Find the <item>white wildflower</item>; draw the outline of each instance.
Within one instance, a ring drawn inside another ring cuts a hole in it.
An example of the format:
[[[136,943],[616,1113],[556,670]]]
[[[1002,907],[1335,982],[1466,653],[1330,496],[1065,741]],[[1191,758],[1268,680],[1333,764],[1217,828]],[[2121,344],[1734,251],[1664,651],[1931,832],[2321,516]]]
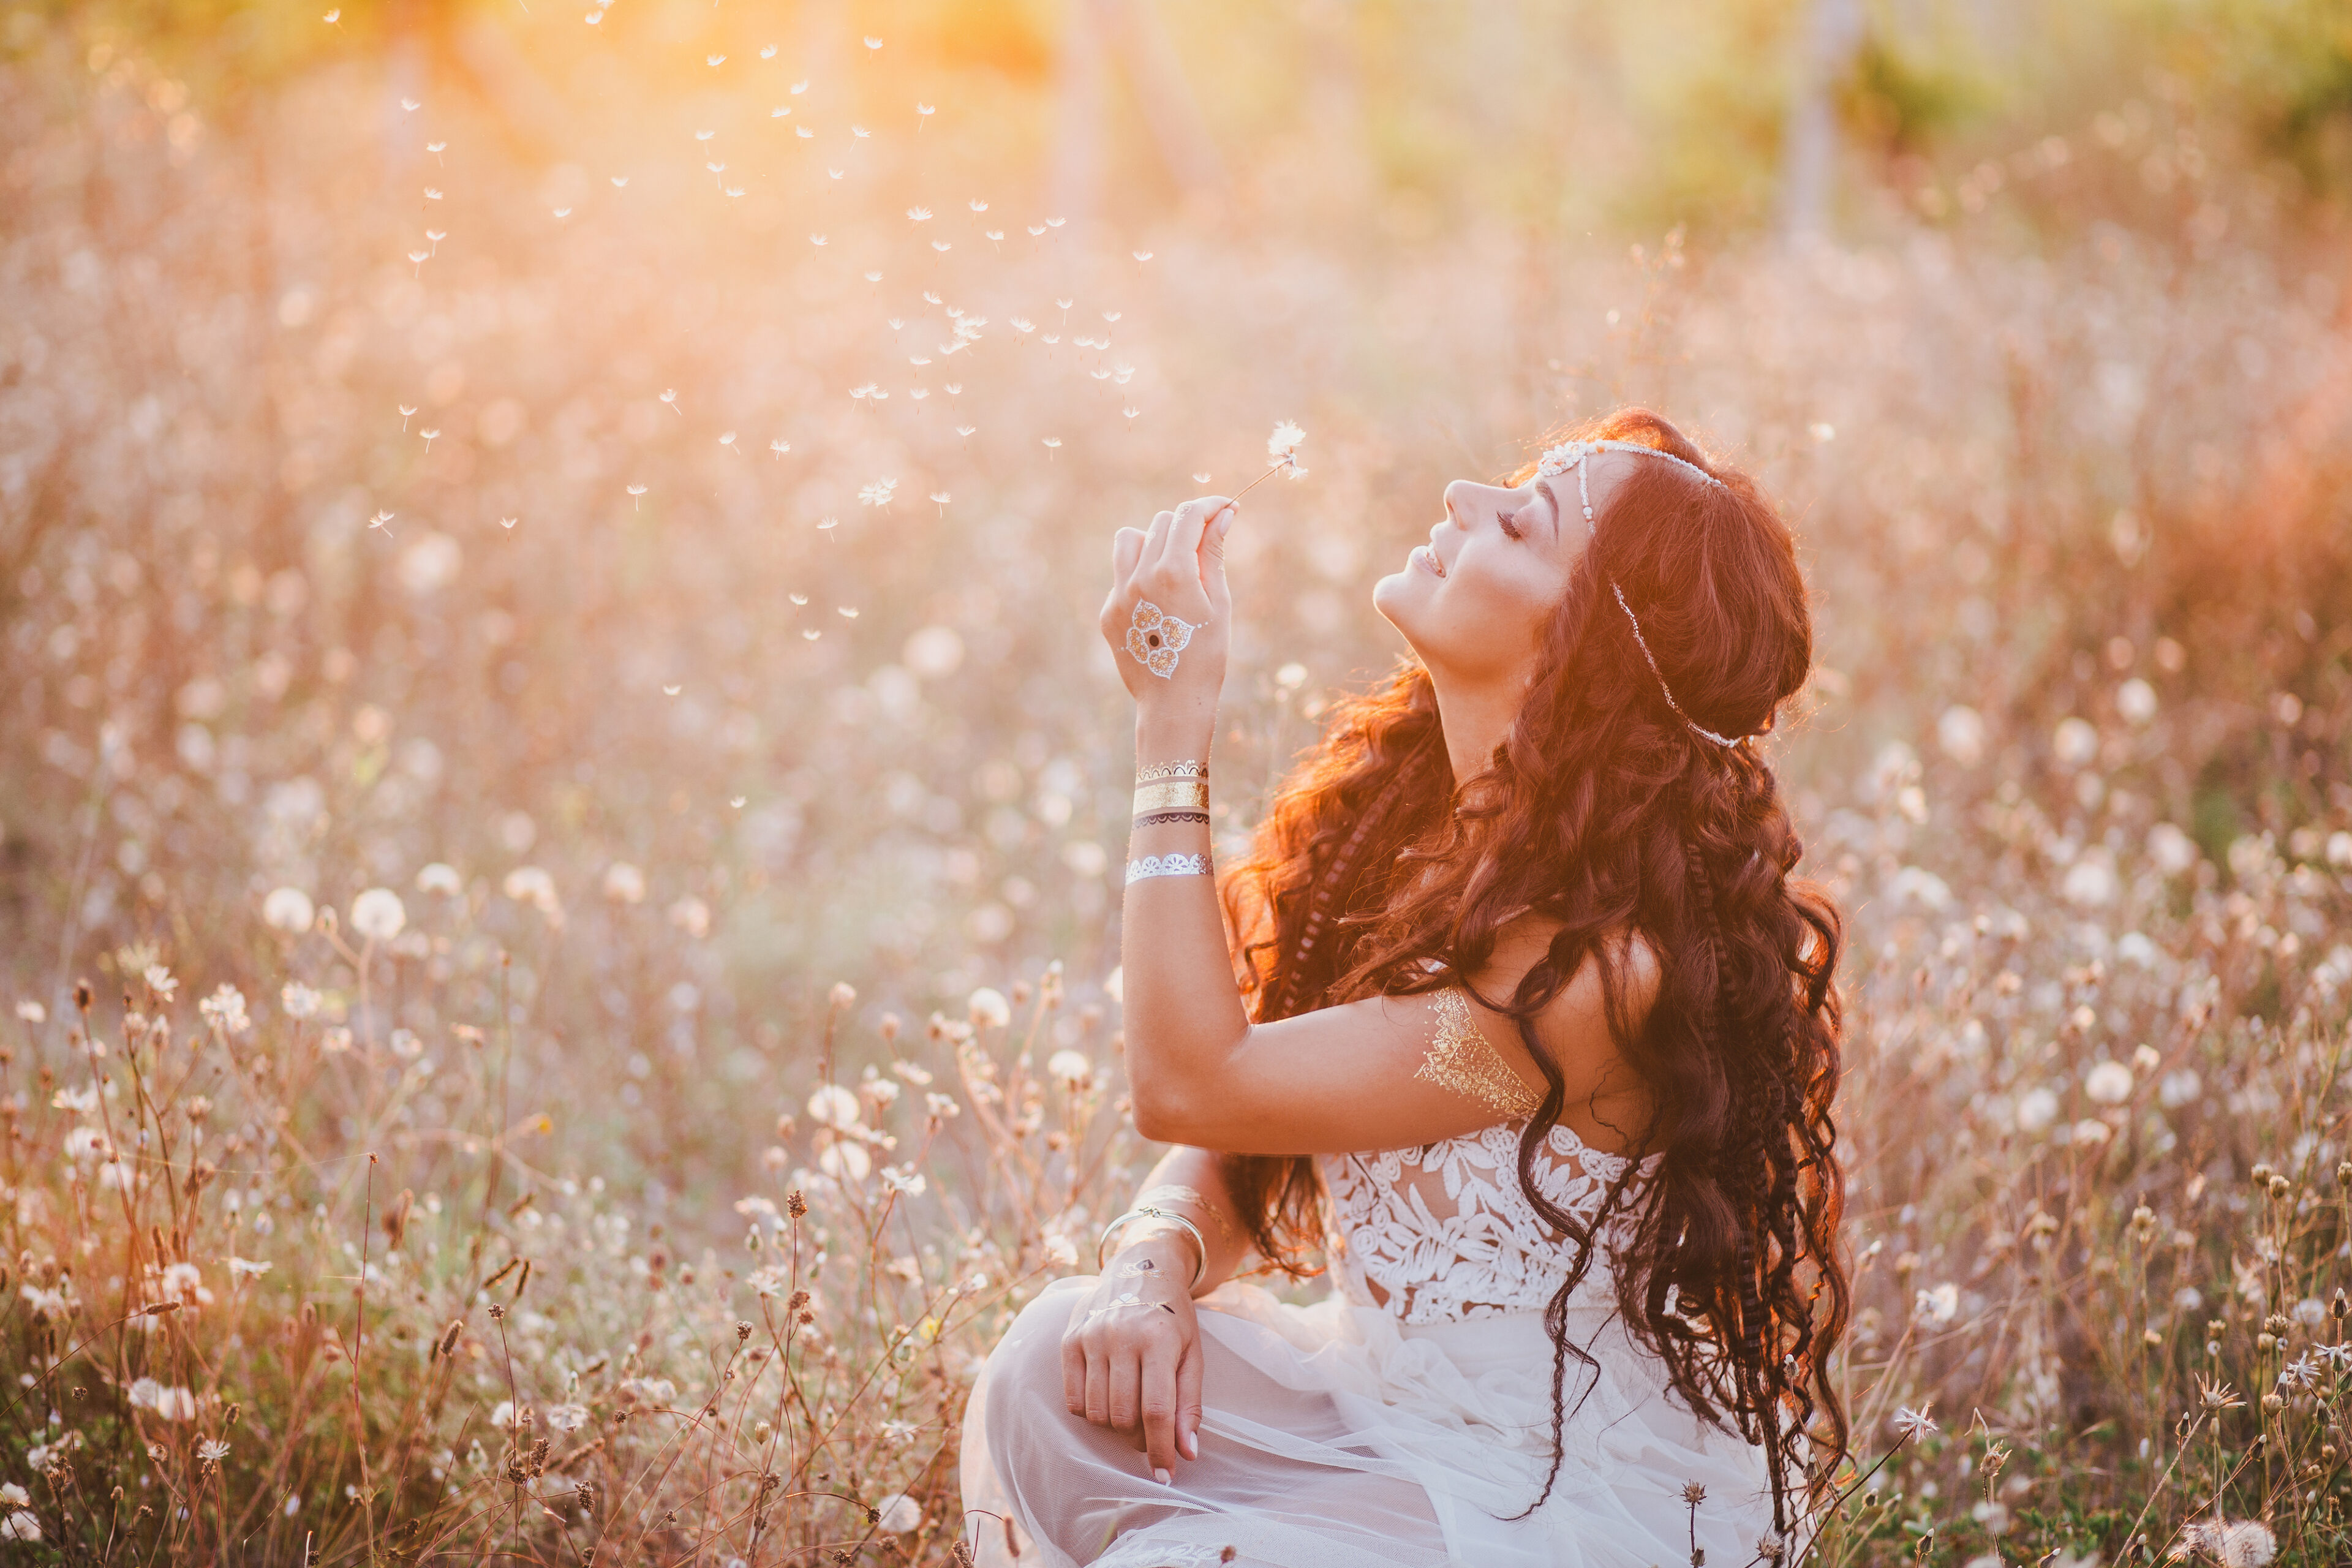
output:
[[[911,1172],[895,1165],[882,1168],[881,1178],[884,1185],[893,1192],[908,1196],[920,1196],[927,1188],[927,1178],[919,1172]]]
[[[870,1157],[862,1146],[854,1142],[833,1142],[818,1152],[818,1167],[827,1175],[839,1180],[860,1181],[870,1173],[872,1165]]]
[[[391,889],[379,887],[365,889],[352,900],[349,910],[350,922],[353,930],[369,941],[389,942],[400,933],[406,922],[404,907],[398,896]]]
[[[291,934],[299,934],[310,931],[315,918],[315,910],[311,899],[300,889],[289,886],[281,886],[269,892],[263,900],[262,912],[264,922],[273,929]]]
[[[2014,1111],[2014,1122],[2018,1131],[2030,1135],[2037,1135],[2048,1130],[2057,1117],[2059,1103],[2056,1094],[2047,1087],[2039,1087],[2029,1090],[2020,1098]]]
[[[2084,1079],[2084,1092],[2093,1101],[2105,1105],[2120,1105],[2130,1097],[2134,1087],[2134,1076],[2130,1068],[2120,1061],[2105,1060],[2095,1065]]]
[[[856,1096],[845,1087],[828,1084],[813,1092],[806,1103],[807,1113],[813,1121],[823,1127],[847,1129],[860,1125],[860,1108]]]
[[[1938,1426],[1930,1416],[1929,1407],[1924,1406],[1916,1410],[1907,1406],[1900,1406],[1892,1420],[1899,1435],[1906,1438],[1922,1439],[1941,1430]]]
[[[5,1517],[0,1517],[0,1540],[33,1542],[44,1539],[37,1517],[31,1510],[19,1509],[9,1511]]]
[[[245,998],[235,986],[224,983],[214,994],[200,1003],[200,1014],[225,1035],[235,1036],[245,1032],[251,1027]]]
[[[1063,1049],[1053,1054],[1047,1064],[1047,1076],[1075,1089],[1089,1085],[1093,1078],[1093,1064],[1084,1054],[1073,1049]]]
[[[973,991],[968,999],[968,1012],[974,1025],[1002,1028],[1009,1026],[1011,1019],[1010,1006],[1003,995],[992,987],[981,987]]]
[[[415,887],[419,892],[454,897],[463,891],[463,879],[453,866],[436,861],[428,864],[420,869],[415,879]]]
[[[896,1535],[910,1533],[921,1527],[923,1510],[915,1500],[902,1493],[893,1493],[880,1500],[873,1506],[878,1518],[877,1528],[886,1533]]]
[[[610,901],[633,904],[642,902],[646,894],[646,883],[643,871],[632,863],[616,860],[606,868],[603,880],[603,895]]]
[[[1939,1327],[1950,1323],[1958,1313],[1959,1303],[1958,1287],[1951,1283],[1944,1283],[1930,1289],[1922,1289],[1916,1293],[1913,1315],[1915,1320],[1931,1327]]]
[[[290,982],[281,989],[281,1005],[289,1017],[298,1020],[307,1019],[317,1016],[323,1003],[322,994],[302,984]]]

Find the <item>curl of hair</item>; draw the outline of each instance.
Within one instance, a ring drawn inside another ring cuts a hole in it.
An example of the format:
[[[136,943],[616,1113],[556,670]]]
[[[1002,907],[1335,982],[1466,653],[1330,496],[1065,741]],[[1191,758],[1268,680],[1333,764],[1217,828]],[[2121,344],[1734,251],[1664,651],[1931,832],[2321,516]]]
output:
[[[1559,1477],[1567,1358],[1591,1359],[1567,1337],[1567,1303],[1619,1215],[1632,1239],[1610,1258],[1619,1312],[1693,1414],[1766,1450],[1780,1531],[1846,1455],[1849,1427],[1828,1366],[1849,1317],[1850,1278],[1838,1244],[1844,1184],[1832,1109],[1841,1074],[1840,913],[1820,887],[1790,877],[1802,847],[1754,742],[1727,749],[1695,734],[1665,703],[1611,588],[1621,587],[1675,698],[1695,722],[1727,734],[1760,735],[1803,682],[1812,657],[1810,612],[1790,533],[1747,475],[1716,464],[1658,415],[1628,408],[1573,434],[1651,444],[1717,476],[1719,489],[1667,463],[1630,459],[1542,637],[1538,679],[1486,772],[1464,784],[1453,778],[1428,672],[1409,660],[1376,689],[1341,703],[1222,885],[1244,990],[1261,1022],[1371,994],[1424,992],[1481,972],[1505,924],[1528,912],[1558,924],[1547,951],[1509,996],[1479,999],[1514,1018],[1548,1089],[1519,1138],[1518,1178],[1533,1207],[1558,1233],[1571,1272],[1545,1315],[1553,1347],[1553,1463],[1538,1507]],[[1653,1107],[1646,1126],[1625,1130],[1630,1152],[1664,1156],[1651,1181],[1616,1184],[1590,1226],[1552,1204],[1537,1186],[1538,1155],[1565,1104],[1562,1074],[1537,1040],[1533,1022],[1587,963],[1596,965],[1611,1031]],[[1304,1275],[1321,1234],[1322,1194],[1310,1159],[1226,1155],[1223,1173],[1257,1251],[1275,1268]],[[1637,1021],[1626,1004],[1626,935],[1638,931],[1660,962],[1660,989]]]

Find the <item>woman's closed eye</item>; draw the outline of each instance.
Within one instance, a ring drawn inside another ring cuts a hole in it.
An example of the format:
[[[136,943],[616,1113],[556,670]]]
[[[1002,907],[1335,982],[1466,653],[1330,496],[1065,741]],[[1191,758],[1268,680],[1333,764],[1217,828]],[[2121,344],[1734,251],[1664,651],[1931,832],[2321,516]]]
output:
[[[1498,524],[1506,536],[1515,541],[1522,540],[1524,533],[1517,520],[1518,515],[1517,509],[1498,513],[1497,517]]]

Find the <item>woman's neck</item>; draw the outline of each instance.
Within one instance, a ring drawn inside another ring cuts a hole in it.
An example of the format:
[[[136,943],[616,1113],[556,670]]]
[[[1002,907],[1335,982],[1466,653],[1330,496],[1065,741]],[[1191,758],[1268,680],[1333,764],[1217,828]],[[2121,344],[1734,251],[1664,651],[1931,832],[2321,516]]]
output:
[[[1456,787],[1487,771],[1496,748],[1502,743],[1523,700],[1523,681],[1479,682],[1444,681],[1432,672],[1432,687],[1441,716],[1441,727]]]

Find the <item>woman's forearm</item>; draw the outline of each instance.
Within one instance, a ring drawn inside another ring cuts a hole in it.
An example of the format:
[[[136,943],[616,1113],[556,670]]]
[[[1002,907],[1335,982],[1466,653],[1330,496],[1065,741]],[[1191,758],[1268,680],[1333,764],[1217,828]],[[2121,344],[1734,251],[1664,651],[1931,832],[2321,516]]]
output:
[[[1204,1294],[1236,1274],[1248,1250],[1248,1242],[1223,1179],[1217,1156],[1212,1152],[1181,1145],[1169,1151],[1146,1179],[1130,1206],[1146,1205],[1181,1215],[1198,1232],[1208,1252],[1193,1295]],[[1192,1280],[1195,1250],[1191,1235],[1171,1222],[1146,1216],[1125,1224],[1114,1239],[1118,1250],[1105,1265],[1110,1268],[1149,1258],[1158,1269],[1181,1269],[1180,1279]]]
[[[1164,1136],[1154,1129],[1181,1125],[1186,1101],[1213,1089],[1226,1058],[1239,1047],[1251,1026],[1234,973],[1213,876],[1150,876],[1126,883],[1123,906],[1122,973],[1127,1060],[1135,1095],[1138,1126],[1148,1136]],[[1178,762],[1207,763],[1213,734],[1213,710],[1147,708],[1138,715],[1137,770]],[[1130,834],[1129,862],[1150,857],[1195,856],[1208,865],[1213,837],[1206,822],[1166,821],[1139,826]],[[1221,781],[1211,776],[1212,799]]]

